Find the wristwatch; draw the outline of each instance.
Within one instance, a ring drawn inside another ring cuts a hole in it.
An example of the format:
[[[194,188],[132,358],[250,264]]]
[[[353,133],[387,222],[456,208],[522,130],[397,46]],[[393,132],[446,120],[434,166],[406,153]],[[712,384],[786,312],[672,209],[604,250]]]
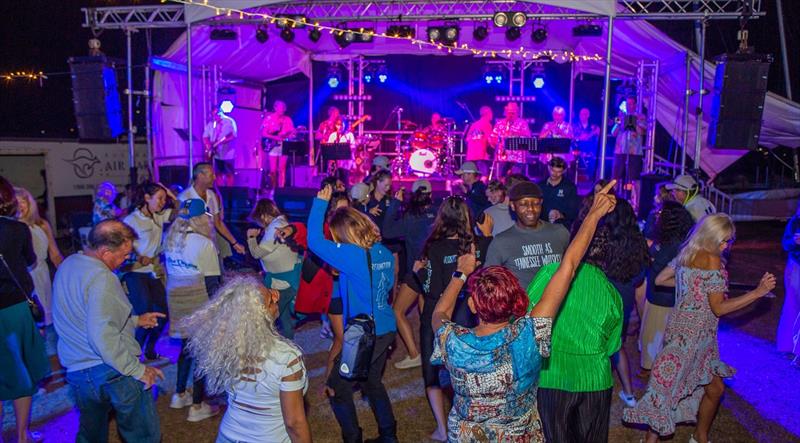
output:
[[[458,271],[454,271],[451,277],[459,279],[463,282],[466,283],[467,279],[467,275],[462,272]]]

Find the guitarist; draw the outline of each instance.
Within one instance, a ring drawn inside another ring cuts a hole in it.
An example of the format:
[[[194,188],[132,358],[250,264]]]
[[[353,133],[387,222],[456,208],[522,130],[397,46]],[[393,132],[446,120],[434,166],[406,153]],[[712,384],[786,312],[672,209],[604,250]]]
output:
[[[211,121],[205,125],[203,136],[203,143],[208,161],[213,162],[214,168],[219,175],[219,180],[217,184],[221,186],[232,186],[234,169],[234,162],[236,151],[233,141],[237,138],[237,126],[235,121],[218,108],[214,108],[211,113]]]
[[[270,178],[273,189],[285,186],[287,156],[282,153],[282,142],[294,135],[295,129],[292,119],[286,115],[287,106],[284,101],[276,100],[273,105],[273,112],[268,114],[263,118],[260,129],[263,150],[268,160],[267,168],[270,173]]]
[[[343,183],[349,183],[349,175],[354,167],[354,157],[356,145],[356,140],[353,132],[360,124],[371,119],[370,115],[364,115],[352,123],[349,128],[345,128],[341,113],[337,107],[333,106],[328,108],[328,118],[320,124],[316,134],[316,139],[325,144],[336,143],[346,143],[350,145],[351,149],[351,155],[349,159],[343,160],[336,160],[334,164],[329,165],[328,173],[332,174],[336,173]]]
[[[480,118],[469,126],[467,133],[467,151],[466,160],[475,162],[481,174],[488,176],[489,170],[491,163],[490,157],[492,153],[492,147],[490,146],[489,139],[493,130],[492,122],[493,118],[493,110],[488,106],[482,106],[480,109]]]

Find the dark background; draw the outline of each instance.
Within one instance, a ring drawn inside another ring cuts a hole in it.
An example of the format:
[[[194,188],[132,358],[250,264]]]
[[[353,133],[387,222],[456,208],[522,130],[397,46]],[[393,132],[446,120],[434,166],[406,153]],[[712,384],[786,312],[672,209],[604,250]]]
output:
[[[77,138],[67,60],[71,56],[87,55],[91,31],[81,27],[82,18],[81,7],[159,4],[159,1],[11,0],[0,2],[0,73],[18,70],[35,70],[53,74],[42,84],[22,80],[0,81],[0,137]],[[489,102],[494,95],[507,93],[507,85],[488,87],[482,83],[483,61],[465,57],[385,56],[391,77],[388,84],[367,86],[377,103],[403,106],[406,110],[404,117],[425,124],[434,109],[461,121],[469,117],[454,101],[461,100],[476,114],[478,105]],[[767,17],[749,21],[750,43],[758,52],[773,53],[775,60],[770,69],[769,91],[785,95],[775,1],[764,0]],[[545,88],[536,92],[538,102],[526,110],[526,116],[537,118],[533,128],[537,130],[547,118],[553,105],[568,103],[568,65],[549,63],[546,69],[547,79]],[[800,1],[783,0],[785,23],[793,92],[800,95],[800,8]],[[182,29],[159,29],[139,32],[133,36],[133,63],[138,66],[146,62],[148,54],[160,55],[181,33]],[[706,52],[709,59],[719,54],[735,51],[737,46],[736,35],[739,25],[737,20],[709,21]],[[294,96],[298,103],[292,107],[298,124],[307,123],[307,104],[299,98],[298,77],[269,85],[274,97]],[[585,104],[593,108],[593,120],[599,121],[601,92],[593,79],[576,83],[576,109]],[[693,23],[660,21],[654,24],[680,43],[695,48]],[[122,31],[106,30],[99,37],[105,55],[125,60],[125,36]],[[333,103],[326,97],[344,90],[333,91],[325,86],[325,67],[316,70],[318,90],[315,105],[318,109]],[[144,99],[135,101],[135,122],[141,129],[144,125]],[[381,128],[389,115],[382,113],[369,124],[370,128]],[[142,69],[137,69],[134,78],[134,90],[143,88]],[[753,153],[757,161],[773,161],[764,153]],[[461,81],[451,81],[453,73],[460,73]],[[500,114],[501,104],[494,104],[496,116]],[[521,41],[528,39],[530,30],[526,28]],[[413,60],[414,69],[403,69]],[[117,81],[124,86],[124,72]],[[534,92],[529,82],[525,89]]]

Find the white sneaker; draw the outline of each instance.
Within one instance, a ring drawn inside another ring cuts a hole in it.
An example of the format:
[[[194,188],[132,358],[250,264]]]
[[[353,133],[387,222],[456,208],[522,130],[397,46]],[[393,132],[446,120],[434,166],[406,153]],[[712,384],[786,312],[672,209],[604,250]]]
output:
[[[618,395],[626,405],[627,407],[632,408],[636,406],[637,405],[637,401],[635,397],[633,395],[629,395],[623,391],[620,391]]]
[[[218,414],[220,412],[220,408],[215,405],[209,405],[208,403],[202,402],[199,406],[193,405],[190,407],[188,416],[186,421],[193,422],[198,422],[200,421]]]
[[[182,409],[189,406],[193,404],[192,394],[187,391],[181,394],[175,393],[172,395],[169,407],[173,409]]]
[[[695,439],[693,435],[691,435],[689,442],[690,443],[698,443],[696,439]],[[709,443],[711,443],[711,440],[709,440]]]
[[[395,363],[394,367],[398,369],[408,369],[415,368],[421,366],[421,355],[419,355],[415,358],[411,358],[407,356],[402,360]]]

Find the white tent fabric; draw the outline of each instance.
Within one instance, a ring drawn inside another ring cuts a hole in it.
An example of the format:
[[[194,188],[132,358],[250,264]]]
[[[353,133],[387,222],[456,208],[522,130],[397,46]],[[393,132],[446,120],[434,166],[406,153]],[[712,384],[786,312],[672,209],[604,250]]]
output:
[[[237,41],[210,41],[208,27],[198,26],[192,30],[192,57],[194,67],[217,65],[226,75],[262,82],[276,79],[300,72],[310,74],[311,60],[326,61],[346,59],[361,55],[372,56],[391,54],[448,55],[446,50],[410,44],[407,40],[376,39],[372,44],[353,44],[342,49],[328,36],[316,43],[310,42],[303,30],[297,30],[295,39],[291,44],[281,40],[273,26],[269,31],[270,39],[263,45],[254,39],[255,26],[238,26]],[[634,76],[640,60],[660,60],[657,120],[680,144],[682,137],[686,53],[691,52],[645,21],[616,21],[613,40],[612,77],[627,78]],[[783,99],[773,94],[767,94],[760,141],[766,147],[783,146],[800,147],[800,105]],[[539,46],[526,47],[535,50],[571,50],[584,55],[605,54],[606,38],[574,37],[571,32],[574,22],[548,21],[548,40]],[[170,115],[186,108],[185,74],[173,72],[156,72],[155,92],[157,96],[155,118]],[[704,106],[706,111],[702,129],[701,168],[712,178],[746,152],[713,150],[704,146],[712,98],[706,95]],[[506,41],[502,33],[494,32],[483,42],[474,42],[470,39],[474,25],[464,21],[461,25],[461,40],[480,50],[497,51],[519,49]],[[178,158],[185,154],[185,144],[170,130],[156,133],[155,158]],[[186,63],[186,44],[185,35],[178,38],[164,55],[170,61]],[[576,67],[578,72],[603,75],[604,62],[579,62]],[[202,102],[195,92],[193,126],[200,129],[203,116],[198,113]],[[715,67],[713,63],[705,62],[706,88],[711,89]],[[689,154],[694,155],[694,139],[695,118],[691,116],[689,126]],[[695,62],[691,72],[691,88],[696,89],[699,82],[699,72]],[[370,23],[349,23],[349,27],[375,27]],[[427,25],[417,23],[417,36],[423,35]],[[690,111],[698,105],[696,95],[690,102]],[[169,110],[161,114],[162,103],[168,103]],[[603,2],[584,2],[598,8]],[[238,0],[229,0],[230,5],[246,3]],[[570,3],[553,1],[546,3],[559,4]],[[472,55],[469,51],[457,55]]]

